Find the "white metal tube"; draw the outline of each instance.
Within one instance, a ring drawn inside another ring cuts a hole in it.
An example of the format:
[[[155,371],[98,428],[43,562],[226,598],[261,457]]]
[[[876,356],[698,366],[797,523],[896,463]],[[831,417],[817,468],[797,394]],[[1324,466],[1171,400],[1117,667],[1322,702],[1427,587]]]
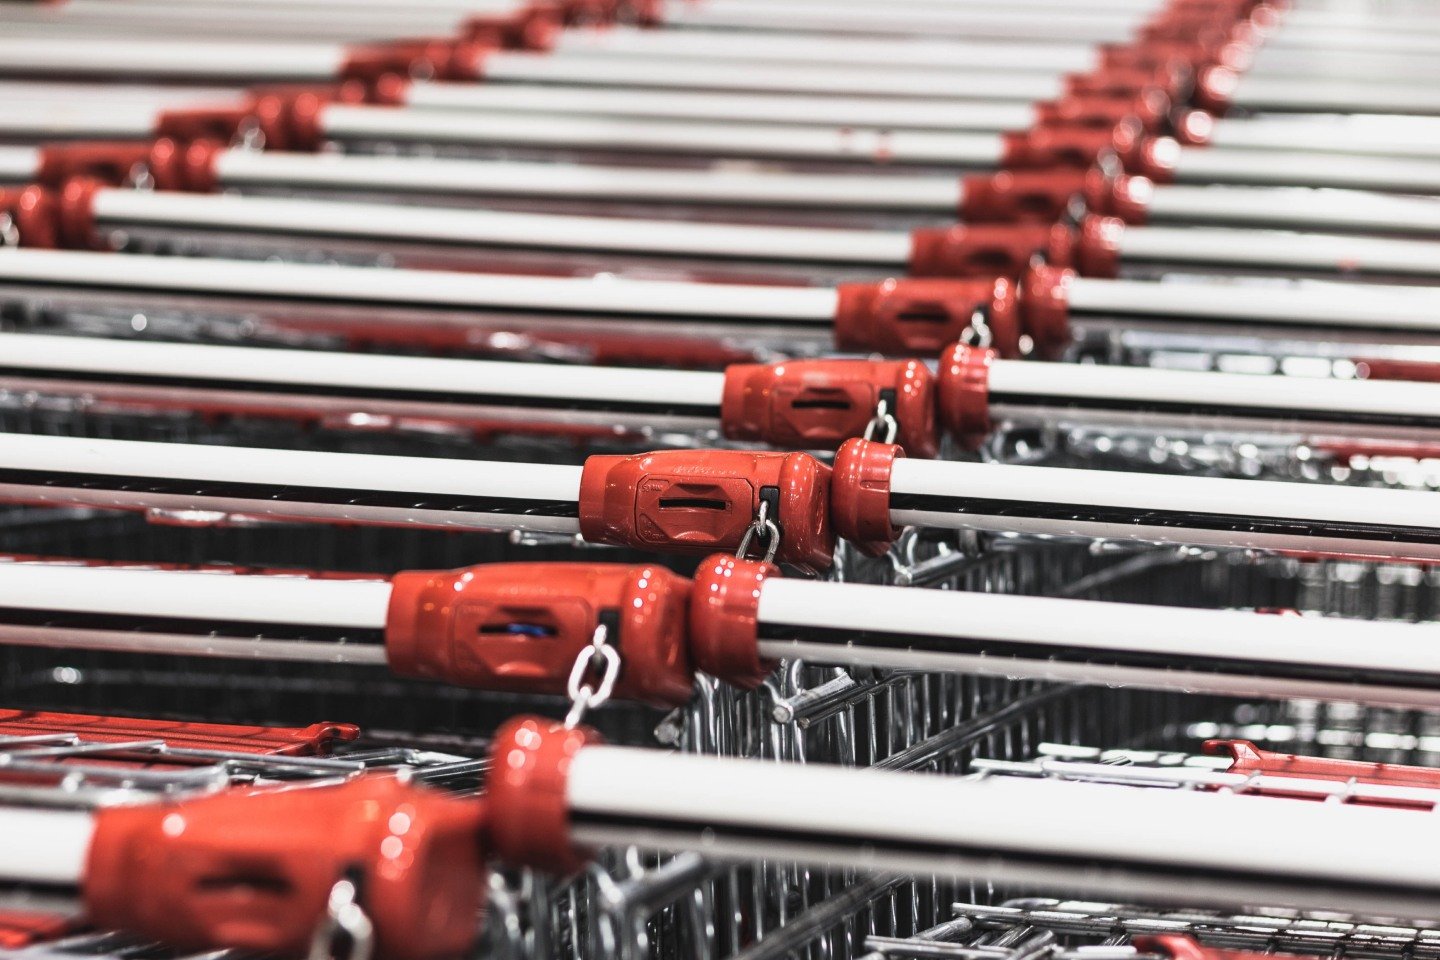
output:
[[[723,373],[515,363],[203,345],[104,340],[75,337],[0,333],[0,383],[15,389],[64,394],[79,392],[99,400],[176,407],[231,405],[237,409],[288,410],[312,415],[362,412],[442,419],[499,417],[524,422],[596,423],[608,427],[623,419],[649,425],[681,421],[713,426],[718,422],[724,385]]]
[[[551,278],[434,271],[382,270],[338,266],[142,256],[119,257],[102,253],[11,249],[0,251],[0,281],[53,285],[247,296],[288,297],[339,302],[516,310],[566,311],[585,316],[605,315],[766,320],[829,326],[838,305],[834,288],[634,281],[614,278]]]
[[[0,99],[8,108],[43,102],[48,104],[86,102],[146,104],[157,110],[161,109],[213,104],[218,101],[240,101],[240,91],[231,87],[170,86],[116,83],[83,83],[54,81],[0,80]]]
[[[265,42],[252,43],[199,40],[184,43],[140,38],[112,39],[96,38],[0,37],[0,74],[58,77],[150,77],[174,80],[230,81],[240,83],[276,81],[325,81],[337,79],[346,56],[344,48],[336,45]]]
[[[1376,558],[1440,559],[1440,494],[1424,491],[1342,487],[1285,482],[1132,473],[985,463],[945,463],[897,459],[890,480],[890,516],[897,526],[953,528],[1058,536],[1188,543],[1211,546],[1327,552]]]
[[[1421,708],[1440,706],[1440,626],[1310,617],[1272,617],[1256,613],[921,589],[776,579],[763,584],[758,607],[759,648],[762,657],[899,669],[956,672],[1062,682],[1121,684],[1237,696],[1329,699]]]
[[[1327,52],[1336,50],[1399,55],[1432,55],[1440,51],[1440,39],[1428,33],[1415,34],[1385,30],[1357,31],[1316,27],[1307,29],[1279,29],[1266,38],[1266,44],[1282,49],[1298,49]]]
[[[1269,78],[1274,77],[1330,79],[1348,79],[1362,81],[1396,82],[1403,79],[1421,82],[1440,77],[1440,68],[1428,54],[1383,54],[1363,51],[1290,49],[1262,46],[1256,53],[1246,75]]]
[[[1007,70],[1052,75],[1089,70],[1097,64],[1094,46],[1086,43],[989,43],[962,39],[880,38],[818,34],[758,33],[751,31],[717,31],[649,30],[619,26],[601,31],[566,31],[557,38],[556,52],[619,57],[649,56],[690,60],[779,61],[893,69],[897,64],[913,70],[927,67]]]
[[[400,7],[345,10],[344,14],[322,8],[292,7],[255,8],[244,6],[131,2],[117,3],[68,0],[65,4],[7,8],[5,14],[7,31],[42,31],[52,36],[77,31],[98,31],[109,36],[213,35],[216,31],[228,36],[271,36],[281,39],[385,40],[405,36],[455,34],[463,25],[465,17],[456,10]]]
[[[1434,890],[1440,880],[1430,847],[1440,839],[1440,827],[1409,810],[1274,800],[1227,793],[1140,789],[1126,786],[1000,777],[974,779],[661,753],[631,748],[594,746],[579,750],[568,764],[566,795],[573,840],[588,846],[632,844],[669,850],[693,850],[719,858],[797,860],[887,872],[955,875],[1007,884],[1075,887],[1110,897],[1237,907],[1258,902],[1287,906],[1372,911],[1388,916],[1435,916]],[[1206,829],[1176,829],[1186,824],[1203,824]]]
[[[1154,190],[1147,207],[1147,223],[1242,224],[1293,229],[1372,231],[1440,236],[1440,199],[1432,198],[1392,196],[1368,192],[1318,188],[1165,185]]]
[[[93,816],[89,811],[38,807],[6,806],[0,809],[0,833],[6,840],[0,847],[0,880],[22,883],[77,887],[82,884],[94,829]]]
[[[1209,144],[1215,147],[1350,154],[1440,159],[1440,118],[1413,116],[1376,116],[1372,115],[1322,116],[1300,114],[1268,116],[1257,118],[1229,118],[1215,125]]]
[[[947,16],[936,15],[927,10],[897,10],[890,7],[848,7],[839,9],[811,8],[753,0],[710,1],[667,10],[666,27],[711,29],[732,28],[766,31],[809,31],[870,36],[909,36],[1039,40],[1094,43],[1125,42],[1139,23],[1139,18],[1132,14],[1089,16],[1083,10],[1053,11],[1019,11],[987,9],[964,9]]]
[[[1270,151],[1216,148],[1186,148],[1179,151],[1174,173],[1176,182],[1192,184],[1205,183],[1329,187],[1421,194],[1440,194],[1440,162],[1426,159],[1383,157],[1360,154],[1327,154],[1298,151]]]
[[[226,572],[102,567],[39,563],[0,563],[0,644],[293,662],[385,664],[383,637],[391,588],[386,580],[336,580],[274,575],[245,575]]]
[[[565,251],[576,250],[765,261],[859,264],[901,269],[909,262],[911,243],[909,232],[830,228],[809,228],[609,217],[591,217],[255,197],[102,189],[94,195],[93,210],[97,225],[194,228],[290,235],[316,235]]]
[[[1235,105],[1244,109],[1327,113],[1386,113],[1428,115],[1440,114],[1440,92],[1421,84],[1367,82],[1343,80],[1273,78],[1246,75],[1240,79],[1232,96]],[[1440,55],[1440,43],[1436,43],[1435,52]]]
[[[648,59],[591,58],[580,55],[514,51],[493,53],[484,60],[483,78],[496,82],[589,84],[617,87],[683,88],[738,91],[770,91],[862,97],[908,97],[1028,102],[1062,96],[1065,86],[1059,77],[974,70],[863,70],[815,65],[794,66],[783,63],[760,63],[739,71],[729,64],[699,61]]]
[[[40,151],[36,148],[25,146],[8,146],[0,145],[0,182],[19,183],[28,183],[32,181],[39,169],[40,159]]]
[[[846,210],[890,210],[951,215],[962,198],[959,178],[949,176],[828,174],[736,169],[671,169],[542,162],[401,158],[351,154],[311,154],[230,149],[218,155],[214,168],[219,182],[227,188],[276,187],[498,197],[624,201],[710,205],[819,208]]]
[[[1149,415],[1186,418],[1193,422],[1216,418],[1238,421],[1272,421],[1293,430],[1300,423],[1339,429],[1348,425],[1362,431],[1380,428],[1413,434],[1415,430],[1440,428],[1440,384],[1405,381],[1353,380],[1199,372],[1156,368],[1043,363],[993,360],[988,369],[988,398],[993,417],[1077,410],[1094,414],[1142,419]]]
[[[12,139],[142,139],[152,136],[159,112],[156,107],[146,103],[73,101],[45,101],[28,104],[10,104],[0,107],[0,137]]]
[[[945,133],[929,131],[853,131],[835,128],[733,123],[691,123],[611,117],[535,116],[502,112],[397,110],[393,108],[332,105],[321,110],[321,124],[327,137],[343,141],[399,141],[477,147],[522,147],[666,154],[943,166],[949,168],[993,168],[1003,156],[1004,146],[1001,136],[985,133]]]
[[[405,89],[405,104],[416,109],[479,110],[639,117],[655,119],[706,120],[822,126],[873,127],[884,129],[912,129],[1000,131],[1024,128],[1035,120],[1030,104],[1009,101],[943,102],[933,99],[877,99],[755,93],[715,93],[696,90],[608,88],[579,85],[477,84],[418,82]]]
[[[1283,287],[1219,283],[1195,285],[1078,278],[1067,287],[1071,316],[1093,315],[1163,317],[1227,321],[1255,321],[1293,326],[1332,327],[1348,330],[1378,329],[1429,332],[1440,330],[1440,288],[1314,282],[1304,285]]]
[[[1306,270],[1343,274],[1358,273],[1440,277],[1440,244],[1434,241],[1271,231],[1191,227],[1140,226],[1120,230],[1116,245],[1124,266],[1140,263],[1184,264],[1220,264],[1237,267]]]
[[[214,514],[290,520],[501,530],[516,529],[573,534],[578,532],[577,506],[580,466],[451,460],[5,434],[0,437],[0,497],[18,502]]]

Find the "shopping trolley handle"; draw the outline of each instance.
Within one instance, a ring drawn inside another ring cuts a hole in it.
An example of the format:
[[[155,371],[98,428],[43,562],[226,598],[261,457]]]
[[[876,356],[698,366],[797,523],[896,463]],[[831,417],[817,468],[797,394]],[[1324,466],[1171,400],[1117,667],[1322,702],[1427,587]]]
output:
[[[763,442],[776,447],[807,450],[834,449],[851,437],[875,435],[898,443],[914,456],[932,458],[938,454],[935,379],[922,361],[894,361],[819,359],[762,364],[738,364],[726,368],[720,415],[724,435],[731,440]]]
[[[989,408],[989,380],[991,363],[996,357],[996,351],[976,348],[957,342],[941,353],[936,380],[937,402],[941,427],[968,449],[976,449],[992,432],[993,425]]]
[[[592,853],[573,843],[566,791],[570,762],[588,745],[602,742],[598,734],[584,726],[568,729],[541,718],[519,716],[500,728],[491,744],[491,764],[485,790],[484,846],[498,861],[512,867],[527,867],[559,875],[573,874],[592,859]]]
[[[1085,90],[1070,93],[1064,97],[1036,104],[1036,121],[1039,126],[1089,128],[1112,131],[1117,125],[1136,120],[1147,134],[1155,134],[1168,124],[1172,106],[1169,94],[1157,87],[1145,87],[1131,95],[1117,95],[1103,91]]]
[[[906,454],[896,445],[858,439],[843,444],[836,456],[831,487],[832,518],[837,536],[850,542],[865,555],[882,556],[901,533],[891,522],[890,511],[891,478],[894,462]]]
[[[1327,780],[1389,786],[1440,789],[1440,769],[1394,764],[1344,760],[1280,753],[1261,749],[1250,741],[1217,739],[1206,741],[1203,746],[1204,753],[1216,756],[1228,756],[1232,762],[1227,771],[1240,774]]]
[[[952,342],[973,339],[995,347],[1002,356],[1018,357],[1020,336],[1015,284],[1006,277],[965,280],[891,279],[876,283],[841,284],[837,289],[837,306],[833,321],[833,338],[837,349],[858,352],[875,352],[894,355],[933,355]]]
[[[607,646],[622,651],[613,695],[658,706],[678,706],[690,700],[694,672],[686,641],[690,582],[662,567],[617,564],[525,563],[482,565],[461,570],[403,572],[394,577],[384,633],[388,664],[395,673],[489,690],[562,695],[580,657],[591,647]],[[587,660],[578,672],[601,674],[602,663]]]
[[[545,0],[533,0],[514,10],[502,13],[473,15],[461,27],[461,35],[470,41],[483,43],[504,49],[547,51],[553,49],[558,35],[567,22],[582,22],[589,19],[590,15],[605,16],[595,3],[578,2],[556,3]],[[594,22],[608,22],[602,19]]]
[[[337,786],[223,793],[194,801],[106,808],[98,813],[82,886],[87,918],[98,927],[123,929],[185,950],[238,949],[264,954],[304,956],[344,931],[385,960],[429,960],[462,955],[471,945],[481,905],[480,805],[412,786],[389,776],[365,776]]]
[[[938,228],[922,228],[912,231],[908,275],[919,278],[954,278],[1018,276],[1034,258],[1043,252],[1051,241],[1052,225],[1044,222],[1021,222],[1017,223],[970,223]]]
[[[591,456],[584,463],[579,494],[579,524],[584,539],[597,543],[701,553],[723,550],[764,552],[767,559],[818,572],[831,566],[836,538],[829,519],[829,468],[808,454],[673,450],[629,456]]]

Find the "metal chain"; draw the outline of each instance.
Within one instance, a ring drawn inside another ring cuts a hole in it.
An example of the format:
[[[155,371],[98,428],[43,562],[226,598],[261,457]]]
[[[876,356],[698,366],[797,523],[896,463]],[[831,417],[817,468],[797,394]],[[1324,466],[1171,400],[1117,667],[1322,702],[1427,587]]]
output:
[[[357,901],[358,892],[354,883],[346,878],[336,882],[330,891],[326,916],[312,937],[308,960],[336,960],[337,935],[343,934],[351,941],[346,960],[371,960],[374,952],[374,929],[371,920]]]
[[[565,729],[572,729],[578,725],[588,710],[603,704],[612,696],[622,662],[618,651],[608,643],[608,631],[604,623],[596,626],[590,644],[582,649],[572,667],[567,683],[567,693],[572,703],[564,722]],[[604,662],[598,687],[584,680],[597,656]]]
[[[972,316],[969,324],[961,333],[958,339],[968,346],[983,349],[989,349],[993,343],[993,333],[983,310],[976,310]]]
[[[882,398],[878,403],[873,417],[866,426],[862,439],[869,441],[876,441],[880,436],[880,430],[884,431],[882,442],[886,444],[893,444],[898,433],[898,420],[890,413],[888,401]]]
[[[769,503],[762,500],[756,518],[746,530],[737,547],[736,556],[741,559],[745,558],[752,540],[757,536],[763,537],[767,543],[766,552],[762,562],[773,563],[779,549],[781,535],[777,524],[769,518]]]

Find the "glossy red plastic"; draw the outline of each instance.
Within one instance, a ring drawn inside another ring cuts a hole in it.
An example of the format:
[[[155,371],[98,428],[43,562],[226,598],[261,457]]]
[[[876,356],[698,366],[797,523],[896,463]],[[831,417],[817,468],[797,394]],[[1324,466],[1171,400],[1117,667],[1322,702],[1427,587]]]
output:
[[[531,3],[513,12],[475,16],[466,21],[462,29],[463,36],[470,41],[483,43],[501,49],[544,51],[552,49],[561,30],[565,24],[567,11],[558,5]]]
[[[959,225],[943,228],[924,228],[913,231],[908,275],[918,278],[956,278],[1018,276],[1049,242],[1050,225],[1041,223],[984,223]]]
[[[829,520],[829,468],[807,454],[672,450],[631,456],[592,456],[586,460],[582,474],[579,506],[581,534],[590,542],[700,553],[737,549],[766,497],[774,497],[769,516],[781,530],[781,543],[775,560],[813,571],[829,568],[836,541]],[[769,546],[757,537],[751,549]]]
[[[94,212],[94,198],[103,189],[113,189],[96,180],[82,177],[68,180],[56,195],[55,212],[55,235],[60,247],[67,249],[109,249],[108,242],[97,232]]]
[[[1234,70],[1223,66],[1212,66],[1201,70],[1197,76],[1193,96],[1193,102],[1195,106],[1215,116],[1225,115],[1233,104],[1233,97],[1239,84],[1240,74]]]
[[[35,249],[56,249],[61,247],[62,242],[58,232],[57,200],[53,192],[37,185],[13,189],[0,189],[0,211],[10,222],[20,246]]]
[[[134,181],[147,165],[150,159],[151,145],[146,143],[126,142],[68,142],[43,145],[40,149],[34,183],[55,188],[74,177],[88,177],[114,185],[123,185]]]
[[[330,891],[340,879],[352,879],[374,928],[377,956],[386,960],[437,960],[461,955],[471,946],[482,902],[482,866],[478,841],[481,805],[400,783],[392,777],[370,775],[336,786],[264,792],[227,792],[195,800],[105,808],[96,813],[82,893],[87,916],[98,927],[124,930],[187,951],[230,949],[292,957],[305,957],[313,935],[325,919]]]
[[[837,536],[851,542],[863,553],[870,556],[882,556],[900,533],[890,522],[890,482],[894,461],[906,455],[899,446],[857,439],[846,443],[836,455],[832,485],[832,514]]]
[[[1233,758],[1228,772],[1248,775],[1261,774],[1269,776],[1317,780],[1354,781],[1359,783],[1400,787],[1415,787],[1440,790],[1440,769],[1404,765],[1343,760],[1280,753],[1264,750],[1246,740],[1209,740],[1202,746],[1206,754]],[[1304,793],[1296,796],[1314,798],[1314,794]]]
[[[971,449],[978,447],[990,433],[992,426],[989,410],[989,374],[994,352],[956,343],[949,348],[940,357],[937,377],[940,415],[944,428],[961,443]]]
[[[959,211],[961,219],[970,223],[993,222],[1023,222],[1051,224],[1065,216],[1076,199],[1081,196],[1087,182],[1087,173],[1081,169],[1058,168],[1051,170],[1002,171],[995,174],[970,176],[963,179]]]
[[[223,142],[233,141],[242,130],[253,124],[258,125],[251,100],[242,103],[212,107],[200,107],[168,110],[160,112],[152,129],[156,138],[167,138],[183,143],[201,139],[217,140]],[[276,149],[285,149],[286,141],[283,131],[276,125],[262,125],[260,129],[266,145]]]
[[[1076,275],[1074,270],[1046,265],[1035,265],[1021,281],[1017,307],[1021,329],[1031,338],[1036,355],[1050,360],[1061,355],[1071,342],[1072,337],[1070,321],[1069,288]]]
[[[484,41],[439,39],[414,39],[349,48],[337,80],[356,80],[372,85],[389,77],[445,80],[473,80],[480,77],[484,54],[494,46]]]
[[[1057,267],[1074,268],[1081,276],[1112,279],[1119,276],[1121,268],[1120,242],[1126,225],[1121,219],[1109,217],[1088,216],[1075,231],[1056,232],[1047,253],[1047,262]]]
[[[214,192],[220,188],[215,163],[218,156],[229,148],[223,141],[205,139],[182,143],[166,137],[153,143],[148,164],[150,174],[157,189],[171,191]]]
[[[609,626],[608,643],[624,652],[614,695],[659,706],[680,706],[690,699],[694,671],[687,653],[685,630],[690,582],[662,567],[571,563],[515,563],[483,565],[460,570],[403,572],[394,577],[385,634],[388,663],[395,673],[489,690],[545,694],[563,694],[574,662],[603,622]]]
[[[58,916],[52,913],[17,910],[0,911],[0,949],[14,950],[39,942],[55,939],[69,933],[80,925],[80,921],[75,917]]]
[[[1075,126],[1109,130],[1126,121],[1137,121],[1146,133],[1158,133],[1168,122],[1172,106],[1170,99],[1160,88],[1146,87],[1131,97],[1120,97],[1104,92],[1071,93],[1063,98],[1036,103],[1036,123],[1043,126]]]
[[[882,399],[888,401],[888,412],[899,424],[895,441],[916,457],[932,458],[938,454],[934,377],[921,361],[889,361],[818,359],[789,361],[763,365],[737,365],[726,368],[721,413],[722,428],[727,439],[762,442],[787,449],[832,450],[851,437],[863,436]]]
[[[356,740],[360,728],[350,724],[323,722],[300,728],[293,728],[184,722],[24,710],[0,710],[0,736],[18,737],[72,734],[87,742],[121,743],[160,739],[173,749],[206,750],[276,755],[315,755],[327,753],[333,743]]]
[[[933,355],[949,343],[964,338],[981,314],[992,333],[994,347],[1004,356],[1018,356],[1020,335],[1014,283],[1007,278],[978,280],[940,280],[892,279],[876,283],[839,285],[833,337],[839,350],[868,351],[894,355]]]
[[[572,843],[566,788],[569,764],[585,746],[600,742],[599,735],[587,728],[565,729],[551,720],[522,716],[501,727],[492,743],[490,772],[486,784],[485,838],[498,860],[508,866],[527,867],[561,875],[576,872],[591,858],[589,852]]]
[[[690,647],[696,666],[700,671],[746,689],[755,689],[778,664],[759,656],[757,625],[760,593],[766,580],[782,575],[778,568],[758,561],[744,560],[725,554],[717,554],[702,561],[695,573],[689,620]]]
[[[1122,175],[1111,176],[1096,168],[1088,173],[1084,187],[1085,206],[1090,213],[1101,216],[1117,218],[1128,224],[1141,225],[1148,219],[1149,207],[1154,194],[1154,185],[1147,177]]]

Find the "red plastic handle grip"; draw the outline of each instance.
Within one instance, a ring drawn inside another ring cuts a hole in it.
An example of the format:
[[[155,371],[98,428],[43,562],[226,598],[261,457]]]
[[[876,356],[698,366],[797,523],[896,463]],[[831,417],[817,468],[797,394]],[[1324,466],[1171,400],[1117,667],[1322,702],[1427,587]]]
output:
[[[368,776],[337,786],[248,793],[231,792],[181,803],[109,808],[98,812],[82,888],[88,918],[98,926],[124,930],[186,950],[236,949],[285,956],[305,956],[314,934],[326,917],[330,891],[339,880],[351,879],[374,928],[376,953],[387,960],[434,960],[461,955],[472,943],[481,906],[480,805],[402,784],[390,777]]]

